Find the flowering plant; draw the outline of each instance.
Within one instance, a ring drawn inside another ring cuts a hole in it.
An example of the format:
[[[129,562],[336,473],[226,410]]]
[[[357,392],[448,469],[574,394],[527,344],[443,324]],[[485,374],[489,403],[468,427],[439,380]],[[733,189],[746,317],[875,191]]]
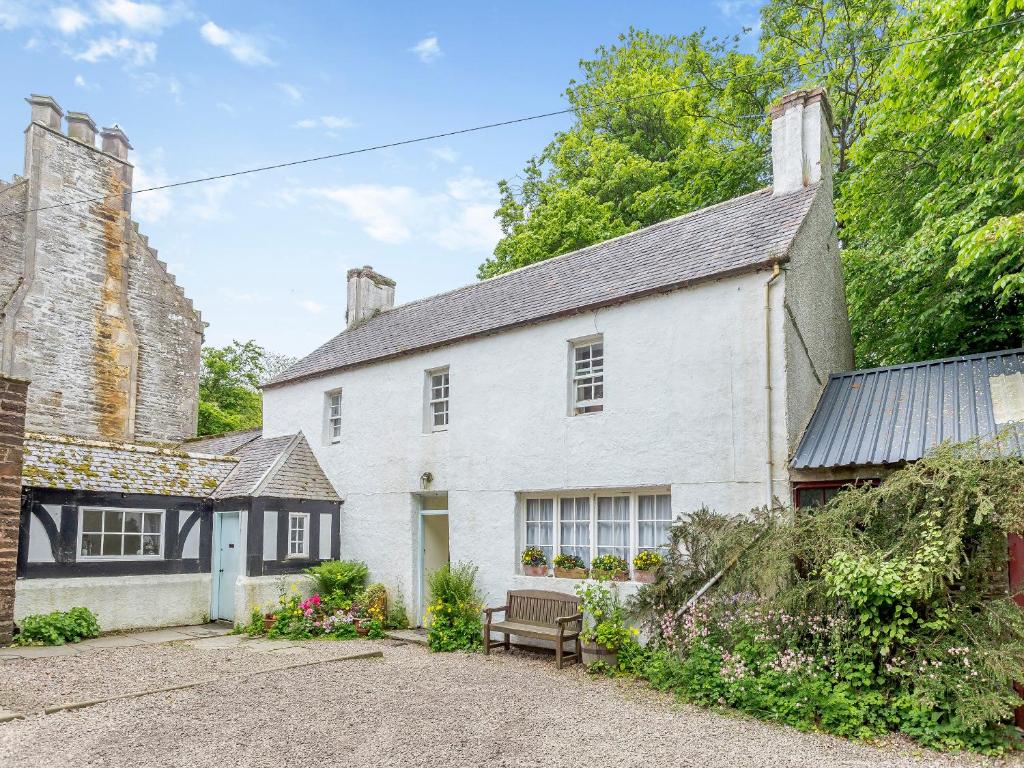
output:
[[[576,593],[580,598],[580,609],[584,616],[583,627],[580,636],[581,641],[600,645],[610,651],[617,651],[631,640],[639,632],[626,624],[624,611],[616,585],[610,587],[603,582],[579,584],[576,588]]]
[[[556,568],[563,569],[585,569],[586,565],[582,557],[576,555],[564,553],[559,553],[553,557],[553,563]]]
[[[523,565],[528,566],[544,566],[549,564],[544,550],[536,546],[530,546],[523,551],[521,560]]]
[[[663,560],[661,554],[653,550],[643,550],[636,555],[633,559],[633,565],[635,569],[643,571],[650,571],[655,569],[662,564]]]
[[[615,573],[628,570],[628,565],[625,559],[612,554],[606,554],[595,557],[592,562],[592,570],[610,573]]]

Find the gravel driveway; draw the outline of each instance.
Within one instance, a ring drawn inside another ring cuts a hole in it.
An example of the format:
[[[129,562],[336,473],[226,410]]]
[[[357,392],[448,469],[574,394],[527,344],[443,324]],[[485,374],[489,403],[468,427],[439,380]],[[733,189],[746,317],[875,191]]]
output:
[[[59,768],[63,766],[363,766],[551,766],[615,766],[733,768],[772,766],[859,766],[982,765],[988,762],[968,756],[939,756],[895,739],[881,748],[717,714],[678,704],[635,683],[589,677],[578,667],[557,671],[549,659],[519,653],[490,655],[431,654],[417,645],[357,642],[302,644],[307,652],[291,650],[291,655],[175,645],[114,649],[58,659],[7,660],[0,662],[0,706],[23,712],[38,710],[41,706],[222,675],[222,679],[197,687],[0,724],[0,766]],[[230,675],[374,649],[383,649],[384,659],[333,662],[251,676]]]

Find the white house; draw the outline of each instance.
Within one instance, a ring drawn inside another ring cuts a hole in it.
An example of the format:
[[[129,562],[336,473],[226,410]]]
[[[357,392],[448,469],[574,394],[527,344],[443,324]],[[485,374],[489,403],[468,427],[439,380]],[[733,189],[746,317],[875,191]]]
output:
[[[521,575],[519,556],[527,542],[586,556],[610,552],[627,556],[662,543],[670,518],[703,505],[735,513],[791,495],[787,462],[830,374],[852,367],[852,350],[833,212],[827,99],[821,88],[787,95],[771,112],[774,186],[498,277],[408,304],[393,306],[395,284],[367,267],[349,272],[347,329],[267,385],[264,395],[264,436],[304,432],[328,477],[342,495],[340,556],[366,560],[374,577],[401,589],[422,618],[424,573],[449,560],[476,563],[487,598],[500,600],[506,589],[538,585],[539,578]],[[574,582],[547,577],[543,587],[570,590]]]

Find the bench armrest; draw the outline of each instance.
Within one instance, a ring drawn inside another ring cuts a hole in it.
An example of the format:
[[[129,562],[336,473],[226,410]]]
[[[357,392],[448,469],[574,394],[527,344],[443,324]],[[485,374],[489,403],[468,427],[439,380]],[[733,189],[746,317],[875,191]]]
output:
[[[503,605],[496,607],[485,607],[483,610],[489,621],[494,613],[505,612],[509,609],[507,605]]]
[[[582,613],[578,613],[570,616],[557,618],[556,621],[559,626],[565,626],[563,625],[573,622],[580,621],[584,618]]]

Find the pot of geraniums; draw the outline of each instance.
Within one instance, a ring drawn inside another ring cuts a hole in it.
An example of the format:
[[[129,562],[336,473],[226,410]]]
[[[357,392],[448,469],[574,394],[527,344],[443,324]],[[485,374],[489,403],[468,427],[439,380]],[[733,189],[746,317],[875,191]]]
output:
[[[545,552],[541,548],[534,546],[530,546],[525,549],[522,554],[522,561],[524,574],[528,576],[547,576],[548,562]]]
[[[633,558],[634,580],[639,583],[649,584],[655,582],[655,572],[661,565],[663,561],[661,554],[656,551],[650,550],[645,550],[640,552]]]
[[[609,579],[613,581],[629,581],[629,576],[628,565],[625,559],[612,554],[605,554],[594,558],[591,565],[591,577],[599,579]]]
[[[580,610],[583,615],[583,625],[580,637],[583,663],[589,668],[599,667],[613,670],[618,668],[618,652],[630,639],[633,633],[626,623],[616,584],[609,585],[604,582],[587,582],[576,586],[576,592],[580,599]]]
[[[584,561],[580,556],[564,553],[560,553],[554,557],[553,562],[556,577],[560,578],[581,579],[586,578],[587,574],[586,566]]]

